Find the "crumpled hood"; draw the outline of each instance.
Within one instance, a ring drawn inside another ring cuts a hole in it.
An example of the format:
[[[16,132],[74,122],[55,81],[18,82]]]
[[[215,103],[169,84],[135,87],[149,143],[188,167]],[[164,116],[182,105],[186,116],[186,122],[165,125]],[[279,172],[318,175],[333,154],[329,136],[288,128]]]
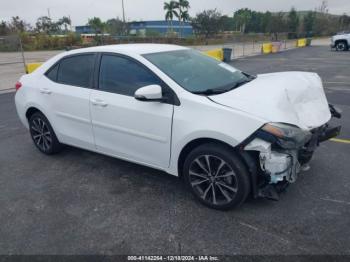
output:
[[[308,130],[321,126],[330,120],[331,116],[328,104],[320,77],[316,73],[298,72],[283,72],[281,73],[275,73],[258,75],[256,79],[232,91],[210,97],[214,102],[242,111],[249,113],[264,119],[268,122],[276,122],[292,124]]]

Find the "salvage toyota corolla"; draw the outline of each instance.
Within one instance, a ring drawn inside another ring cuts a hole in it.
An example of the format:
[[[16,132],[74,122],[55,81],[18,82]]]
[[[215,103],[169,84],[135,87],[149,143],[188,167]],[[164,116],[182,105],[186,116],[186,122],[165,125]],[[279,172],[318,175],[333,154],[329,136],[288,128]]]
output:
[[[291,183],[295,182],[300,171],[307,165],[319,143],[340,134],[340,127],[330,127],[328,123],[332,116],[340,118],[340,112],[327,102],[320,77],[316,73],[296,72],[273,73],[254,76],[188,48],[170,45],[136,44],[104,46],[75,50],[59,54],[45,63],[34,72],[24,76],[17,83],[15,101],[19,117],[29,131],[36,147],[45,154],[53,154],[59,152],[64,144],[70,145],[123,159],[165,171],[173,175],[182,177],[195,198],[209,207],[220,209],[232,208],[244,202],[248,195],[278,199],[278,193]]]

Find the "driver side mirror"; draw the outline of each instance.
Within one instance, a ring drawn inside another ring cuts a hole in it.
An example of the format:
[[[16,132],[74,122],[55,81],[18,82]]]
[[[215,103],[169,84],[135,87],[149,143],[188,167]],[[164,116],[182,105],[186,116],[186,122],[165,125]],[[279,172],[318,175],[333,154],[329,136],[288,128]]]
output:
[[[150,85],[148,86],[142,87],[136,90],[135,94],[134,95],[135,99],[142,101],[157,102],[161,102],[165,101],[165,99],[162,94],[162,90],[161,86],[157,85]]]

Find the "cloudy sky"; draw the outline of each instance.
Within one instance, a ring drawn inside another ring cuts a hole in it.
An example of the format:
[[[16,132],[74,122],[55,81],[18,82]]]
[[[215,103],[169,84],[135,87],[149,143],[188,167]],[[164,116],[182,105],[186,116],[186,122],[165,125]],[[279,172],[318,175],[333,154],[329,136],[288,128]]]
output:
[[[19,16],[29,23],[34,24],[36,19],[40,16],[47,15],[49,8],[52,19],[57,19],[63,16],[70,16],[72,20],[73,25],[79,25],[86,24],[89,17],[95,16],[100,17],[104,20],[122,15],[121,0],[0,0],[0,20],[8,20],[13,16]],[[202,10],[216,8],[224,14],[231,15],[236,9],[247,7],[255,10],[264,11],[268,10],[273,11],[287,11],[293,6],[299,10],[312,10],[321,5],[322,0],[189,0],[191,5],[190,14],[194,15]],[[163,4],[164,0],[124,0],[127,20],[156,20],[164,18]],[[328,0],[328,4],[330,13],[339,14],[347,13],[350,16],[350,0]]]

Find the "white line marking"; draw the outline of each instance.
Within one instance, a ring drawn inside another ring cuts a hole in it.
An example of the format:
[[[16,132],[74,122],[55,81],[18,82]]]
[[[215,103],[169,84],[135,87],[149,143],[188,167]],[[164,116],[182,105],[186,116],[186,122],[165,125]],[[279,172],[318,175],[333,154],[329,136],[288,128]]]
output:
[[[322,83],[327,84],[344,84],[349,85],[350,84],[350,80],[349,82],[331,82],[333,81],[327,82],[325,81]]]
[[[350,205],[350,202],[345,201],[341,200],[332,199],[328,198],[320,198],[321,200],[333,202],[341,204],[345,204]]]
[[[243,222],[239,222],[239,224],[255,231],[271,236],[279,240],[279,241],[285,243],[283,244],[289,245],[290,243],[290,241],[280,236],[273,233],[267,232],[269,231],[262,230],[254,226]]]

